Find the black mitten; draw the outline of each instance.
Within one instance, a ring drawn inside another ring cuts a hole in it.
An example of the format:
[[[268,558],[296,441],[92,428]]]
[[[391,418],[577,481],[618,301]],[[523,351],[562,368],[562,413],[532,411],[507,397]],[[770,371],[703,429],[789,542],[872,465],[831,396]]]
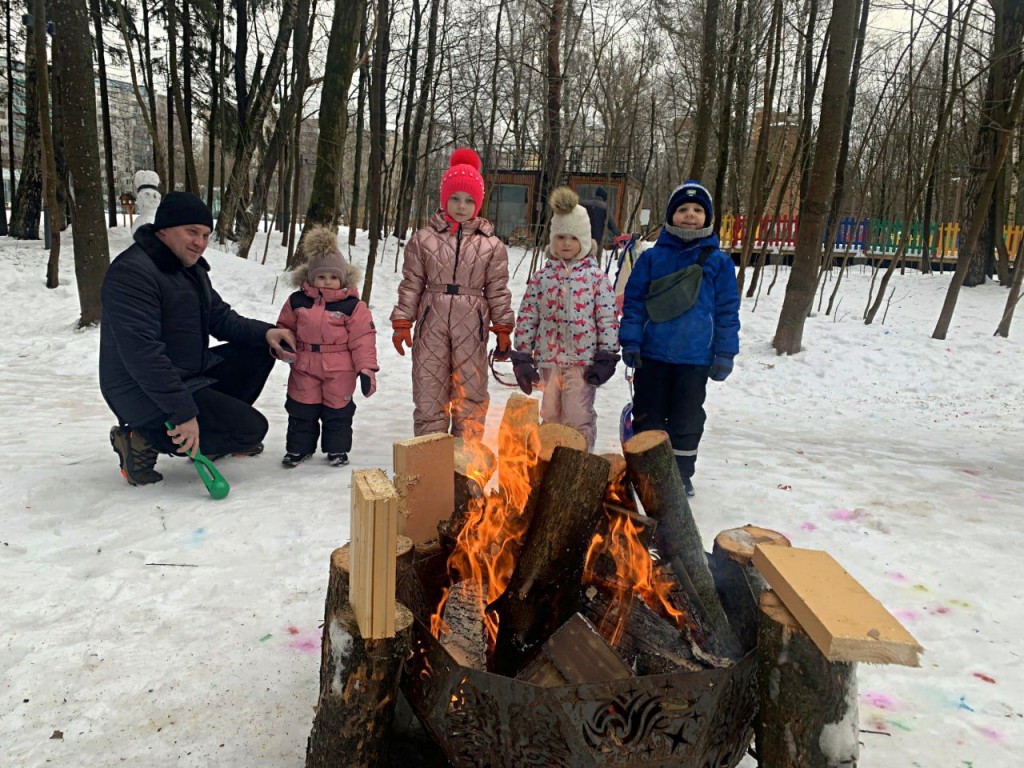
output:
[[[614,373],[619,356],[616,353],[604,350],[599,350],[596,354],[594,360],[586,369],[584,373],[584,378],[587,383],[594,386],[601,386],[609,380]]]
[[[532,356],[528,353],[516,351],[510,352],[510,358],[513,364],[513,371],[519,388],[527,395],[532,394],[534,384],[540,381],[540,375]]]

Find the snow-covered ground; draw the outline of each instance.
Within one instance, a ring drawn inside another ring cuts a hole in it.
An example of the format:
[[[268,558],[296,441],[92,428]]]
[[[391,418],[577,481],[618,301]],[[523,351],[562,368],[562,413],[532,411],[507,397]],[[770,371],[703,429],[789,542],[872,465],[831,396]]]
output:
[[[272,423],[263,456],[219,462],[233,489],[225,501],[211,501],[187,462],[161,458],[164,483],[133,489],[121,480],[107,434],[113,420],[97,390],[98,329],[76,330],[78,303],[68,238],[56,291],[43,288],[46,254],[39,245],[0,239],[0,320],[8,330],[0,349],[0,446],[0,766],[213,766],[254,768],[302,765],[318,684],[320,633],[330,551],[348,539],[351,469],[390,466],[392,441],[411,435],[410,360],[394,354],[386,321],[397,287],[395,242],[389,243],[376,270],[371,308],[379,325],[379,393],[358,406],[351,468],[331,469],[321,457],[289,473],[277,464],[284,450],[286,367],[277,366],[258,404]],[[870,272],[857,266],[844,278],[839,311],[808,320],[801,355],[777,358],[770,347],[787,276],[784,270],[774,292],[742,306],[742,351],[731,379],[711,386],[693,507],[707,545],[721,529],[752,523],[784,531],[796,546],[826,549],[904,622],[926,649],[920,668],[860,667],[861,768],[996,768],[1017,765],[1024,745],[1024,620],[1020,560],[1024,545],[1024,317],[1019,313],[1010,340],[992,336],[1007,294],[994,284],[963,291],[948,341],[930,339],[949,276],[899,275],[885,324],[862,325]],[[273,321],[289,290],[281,276],[282,249],[273,242],[264,267],[262,235],[249,262],[210,249],[214,286],[241,313]],[[628,395],[620,375],[600,390],[598,452],[616,448],[618,415]],[[492,383],[491,439],[504,399],[513,391]],[[112,231],[112,254],[131,242],[126,229]],[[512,282],[516,303],[525,284],[528,257]],[[359,247],[351,258],[364,266],[367,249]]]

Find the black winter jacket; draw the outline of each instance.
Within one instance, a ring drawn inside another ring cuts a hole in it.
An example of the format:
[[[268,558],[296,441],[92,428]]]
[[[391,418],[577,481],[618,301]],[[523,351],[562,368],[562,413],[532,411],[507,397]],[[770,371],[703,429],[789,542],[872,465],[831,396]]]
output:
[[[203,374],[219,361],[209,348],[209,336],[225,341],[254,346],[265,344],[265,335],[271,324],[238,316],[212,287],[205,258],[189,269],[155,236],[152,224],[137,229],[134,244],[113,260],[103,281],[99,366],[100,391],[119,420],[133,426],[166,419],[178,424],[193,418],[198,412],[191,394],[215,381]]]

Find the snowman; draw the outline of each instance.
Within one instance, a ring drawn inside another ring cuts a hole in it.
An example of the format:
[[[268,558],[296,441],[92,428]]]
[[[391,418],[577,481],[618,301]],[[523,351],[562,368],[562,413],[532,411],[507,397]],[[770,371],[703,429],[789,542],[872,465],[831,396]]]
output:
[[[136,192],[135,211],[135,217],[132,227],[133,235],[140,226],[153,223],[155,218],[155,214],[161,200],[161,194],[159,190],[160,179],[156,172],[147,170],[137,170],[134,176],[134,184]]]

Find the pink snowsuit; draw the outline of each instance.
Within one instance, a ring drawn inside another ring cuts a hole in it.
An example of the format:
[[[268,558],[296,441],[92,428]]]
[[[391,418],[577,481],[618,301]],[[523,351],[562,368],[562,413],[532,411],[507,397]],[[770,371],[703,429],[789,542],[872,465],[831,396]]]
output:
[[[531,277],[520,307],[515,334],[515,350],[533,355],[543,378],[542,418],[546,422],[567,424],[582,432],[592,449],[596,435],[595,387],[584,380],[584,373],[598,351],[616,352],[618,348],[618,322],[614,292],[607,278],[591,256],[568,261],[552,257],[549,249],[547,263]]]
[[[440,211],[431,216],[428,225],[414,233],[406,245],[398,301],[391,314],[391,321],[404,320],[416,323],[412,353],[413,371],[414,435],[450,431],[454,436],[480,437],[489,401],[487,389],[487,341],[489,324],[514,324],[508,280],[508,260],[505,246],[494,234],[493,224],[478,217],[454,228]]]
[[[292,330],[298,342],[297,357],[291,367],[287,392],[291,399],[304,404],[322,404],[330,408],[339,409],[351,404],[359,370],[378,370],[376,355],[376,333],[371,314],[366,304],[359,299],[359,292],[353,287],[337,289],[320,289],[303,282],[301,289],[292,294],[281,310],[277,325]]]

